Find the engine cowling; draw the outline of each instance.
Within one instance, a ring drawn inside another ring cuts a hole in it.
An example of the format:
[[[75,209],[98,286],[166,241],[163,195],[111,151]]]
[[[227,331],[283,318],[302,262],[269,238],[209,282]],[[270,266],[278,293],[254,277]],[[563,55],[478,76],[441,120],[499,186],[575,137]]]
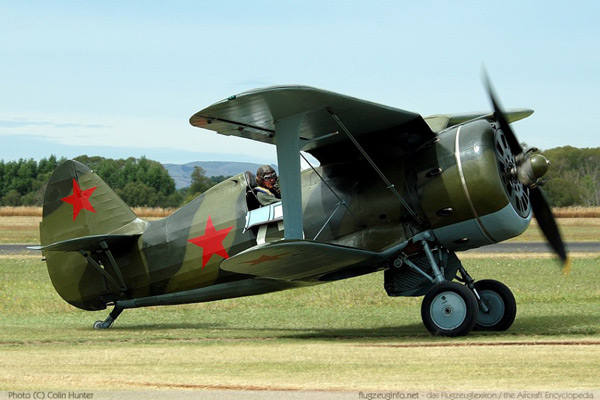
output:
[[[417,174],[417,190],[421,208],[439,242],[444,246],[452,250],[464,250],[495,243],[514,237],[524,232],[531,219],[531,207],[529,199],[529,191],[513,173],[516,162],[501,128],[484,120],[479,120],[452,128],[439,134],[436,138],[417,153],[414,168]]]

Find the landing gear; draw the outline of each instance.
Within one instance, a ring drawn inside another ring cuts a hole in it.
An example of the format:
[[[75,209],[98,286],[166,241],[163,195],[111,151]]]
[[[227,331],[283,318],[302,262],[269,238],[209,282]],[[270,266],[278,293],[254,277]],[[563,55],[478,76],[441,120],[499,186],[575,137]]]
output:
[[[93,324],[93,328],[98,330],[105,329],[109,329],[124,309],[116,306],[114,308],[107,318],[103,321],[97,321]]]
[[[434,335],[453,337],[468,334],[472,329],[482,331],[507,331],[512,325],[516,316],[516,302],[513,294],[507,286],[497,280],[481,280],[466,286],[455,282],[444,281],[433,286],[423,299],[421,313],[424,325]]]
[[[499,281],[491,280],[482,280],[474,283],[476,290],[480,297],[480,304],[485,305],[485,311],[483,311],[484,307],[480,308],[476,324],[474,329],[485,331],[505,331],[513,324],[516,314],[516,302],[514,296],[508,287]]]
[[[394,260],[392,268],[386,271],[384,286],[389,296],[416,296],[425,295],[421,307],[421,314],[423,322],[428,331],[435,335],[451,337],[467,335],[472,329],[488,331],[505,331],[513,324],[516,314],[516,304],[514,296],[507,286],[495,280],[483,280],[476,282],[467,272],[454,253],[438,244],[432,248],[429,242],[434,242],[432,233],[426,231],[413,238],[413,242],[420,241],[424,253],[410,256],[403,254]]]
[[[477,300],[473,292],[466,287],[455,282],[444,281],[435,285],[428,291],[423,300],[421,308],[421,313],[423,322],[427,329],[434,335],[453,337],[458,336],[466,335],[472,330],[476,323],[478,318],[478,307]]]

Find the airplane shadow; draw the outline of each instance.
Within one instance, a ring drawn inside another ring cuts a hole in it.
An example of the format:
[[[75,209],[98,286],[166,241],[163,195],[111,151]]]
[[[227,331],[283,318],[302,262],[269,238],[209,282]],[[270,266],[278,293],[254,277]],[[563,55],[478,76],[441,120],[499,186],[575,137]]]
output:
[[[423,325],[419,323],[415,324],[361,328],[311,326],[311,321],[307,321],[307,327],[280,327],[282,328],[247,326],[241,325],[233,326],[222,323],[213,323],[191,322],[177,322],[152,324],[116,325],[112,329],[120,331],[159,331],[174,330],[211,331],[211,339],[291,339],[318,340],[393,339],[426,339],[432,337]],[[591,335],[600,333],[599,325],[595,315],[556,315],[554,316],[534,316],[517,318],[512,327],[506,332],[490,332],[473,330],[468,337],[529,336],[555,336],[567,334],[576,335]]]
[[[198,323],[183,322],[179,323],[175,322],[169,323],[154,323],[140,324],[118,323],[122,321],[117,321],[110,329],[112,330],[127,331],[155,331],[178,330],[226,330],[230,329],[224,324],[208,323],[196,322]]]
[[[320,340],[359,339],[389,338],[428,337],[429,335],[423,325],[419,324],[404,325],[396,327],[387,326],[374,328],[331,328],[323,327],[291,328],[263,328],[240,326],[228,326],[220,324],[186,323],[180,323],[159,324],[119,325],[115,324],[110,330],[121,331],[163,331],[170,330],[211,331],[211,338],[219,339],[219,337],[225,338],[262,339],[266,338],[273,339],[297,339]]]

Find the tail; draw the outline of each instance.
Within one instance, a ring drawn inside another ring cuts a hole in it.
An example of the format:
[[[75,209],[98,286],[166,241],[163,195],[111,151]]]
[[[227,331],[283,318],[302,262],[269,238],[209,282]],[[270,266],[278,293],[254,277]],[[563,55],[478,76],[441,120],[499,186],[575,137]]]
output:
[[[49,180],[44,198],[43,215],[40,231],[40,237],[42,246],[79,237],[108,234],[119,230],[137,220],[137,216],[117,194],[97,175],[86,166],[76,161],[67,161],[57,168]]]
[[[110,252],[121,251],[134,245],[135,240],[145,230],[145,222],[139,219],[126,203],[115,194],[103,180],[86,166],[76,161],[66,161],[55,170],[48,183],[44,199],[43,216],[40,226],[41,249],[45,257],[50,277],[55,288],[64,300],[77,307],[89,310],[105,309],[107,303],[116,300],[123,292],[121,271],[110,266]]]

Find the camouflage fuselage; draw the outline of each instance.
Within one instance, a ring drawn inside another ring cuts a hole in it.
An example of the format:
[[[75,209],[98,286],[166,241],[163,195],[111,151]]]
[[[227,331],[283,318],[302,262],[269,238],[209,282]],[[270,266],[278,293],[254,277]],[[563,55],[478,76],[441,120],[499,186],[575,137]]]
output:
[[[283,238],[282,224],[278,222],[245,229],[248,211],[248,186],[243,174],[225,180],[168,217],[154,221],[142,221],[125,211],[122,204],[114,205],[116,195],[90,170],[78,163],[59,168],[54,177],[53,193],[47,194],[42,227],[42,246],[74,236],[57,234],[72,223],[78,236],[119,233],[132,237],[109,248],[118,268],[114,267],[105,251],[87,251],[87,256],[96,260],[109,275],[116,276],[121,272],[126,289],[120,288],[101,274],[83,255],[76,252],[44,251],[50,276],[59,294],[68,302],[83,309],[96,310],[118,301],[130,307],[205,301],[262,293],[319,283],[318,275],[297,281],[277,281],[225,271],[219,267],[222,261],[254,246],[261,240],[271,241]],[[506,176],[501,134],[484,120],[446,130],[409,157],[377,159],[378,165],[420,219],[418,223],[365,160],[359,157],[302,172],[303,229],[305,239],[379,252],[409,241],[416,234],[426,229],[431,230],[445,247],[451,250],[462,250],[500,241],[519,234],[526,228],[530,217],[529,203],[513,193],[519,190]],[[71,180],[77,181],[82,190],[97,188],[88,198],[95,211],[82,209],[76,218],[72,212],[73,206],[63,200],[74,192]],[[98,219],[106,212],[108,221],[102,231],[90,231],[94,219]],[[120,222],[110,223],[112,216],[123,214]],[[388,264],[371,265],[372,272],[384,267]],[[419,247],[406,249],[419,253]],[[97,204],[100,195],[107,199]]]

